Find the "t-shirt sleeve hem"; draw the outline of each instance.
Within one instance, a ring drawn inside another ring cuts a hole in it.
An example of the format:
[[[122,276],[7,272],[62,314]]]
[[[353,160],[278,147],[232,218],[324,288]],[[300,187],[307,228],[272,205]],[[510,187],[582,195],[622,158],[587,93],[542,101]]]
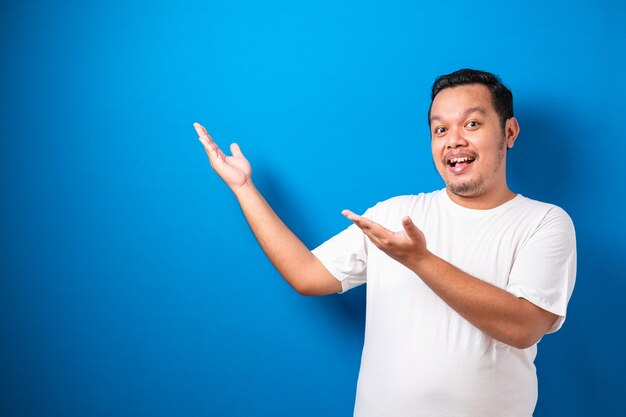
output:
[[[547,333],[553,333],[559,330],[565,321],[566,315],[566,309],[555,305],[544,298],[541,295],[537,290],[529,286],[521,284],[513,284],[507,287],[507,291],[520,298],[524,298],[535,305],[558,316],[558,317]]]
[[[318,248],[312,250],[313,255],[317,258],[333,277],[339,281],[341,285],[341,291],[337,292],[337,294],[342,294],[355,287],[363,283],[361,280],[355,279],[352,275],[344,273],[340,271],[334,267],[332,261],[328,260],[324,255],[322,250],[318,246]]]

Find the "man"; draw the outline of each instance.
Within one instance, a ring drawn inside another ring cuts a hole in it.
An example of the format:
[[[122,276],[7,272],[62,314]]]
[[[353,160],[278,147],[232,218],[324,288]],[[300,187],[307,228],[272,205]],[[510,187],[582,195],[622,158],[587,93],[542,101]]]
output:
[[[433,85],[429,119],[433,160],[446,185],[445,189],[425,194],[397,197],[377,204],[361,216],[347,210],[342,213],[354,224],[311,252],[281,221],[251,182],[251,167],[236,144],[231,145],[232,156],[227,157],[210,138],[203,126],[195,125],[213,168],[234,192],[255,236],[272,263],[295,290],[304,295],[320,295],[344,292],[367,281],[366,331],[354,414],[359,417],[448,416],[531,416],[537,400],[537,381],[534,364],[537,343],[545,333],[555,332],[562,325],[575,280],[576,258],[574,226],[565,212],[556,206],[528,199],[509,190],[506,180],[507,149],[513,147],[520,129],[513,114],[512,95],[494,74],[465,69],[438,78]]]

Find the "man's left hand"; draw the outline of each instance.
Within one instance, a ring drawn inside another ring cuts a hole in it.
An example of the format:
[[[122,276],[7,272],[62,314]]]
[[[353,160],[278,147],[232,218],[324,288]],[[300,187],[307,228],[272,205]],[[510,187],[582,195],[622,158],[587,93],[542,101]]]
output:
[[[394,232],[367,218],[358,215],[349,210],[343,210],[342,214],[350,220],[361,229],[374,245],[391,257],[409,268],[414,269],[429,253],[427,249],[426,242],[424,235],[417,227],[407,215],[402,220],[403,231]]]

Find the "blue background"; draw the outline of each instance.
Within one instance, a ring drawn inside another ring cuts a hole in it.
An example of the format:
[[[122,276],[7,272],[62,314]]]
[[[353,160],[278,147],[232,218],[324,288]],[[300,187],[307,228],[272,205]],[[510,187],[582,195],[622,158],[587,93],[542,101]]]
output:
[[[429,191],[443,186],[431,161],[426,113],[434,77],[467,66],[496,72],[513,91],[522,132],[509,157],[509,183],[516,193],[562,205],[571,215],[578,231],[579,275],[564,329],[541,340],[537,362],[541,390],[535,416],[618,416],[624,409],[626,358],[623,257],[626,253],[623,155],[624,142],[626,6],[620,1],[360,1],[107,1],[5,1],[0,5],[1,85],[1,159],[0,414],[4,416],[351,416],[363,334],[364,288],[343,295],[317,298],[298,297],[278,276],[255,243],[230,192],[212,172],[191,123],[201,121],[224,147],[236,139],[253,164],[255,182],[276,210],[311,248],[347,226],[340,209],[362,210],[393,195]]]

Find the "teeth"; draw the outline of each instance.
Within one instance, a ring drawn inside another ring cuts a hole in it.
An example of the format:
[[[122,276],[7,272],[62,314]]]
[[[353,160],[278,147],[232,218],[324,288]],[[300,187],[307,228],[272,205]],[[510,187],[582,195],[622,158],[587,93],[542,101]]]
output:
[[[456,157],[458,158],[453,158],[449,159],[449,163],[452,164],[463,162],[466,162],[470,160],[472,158],[464,157]]]

